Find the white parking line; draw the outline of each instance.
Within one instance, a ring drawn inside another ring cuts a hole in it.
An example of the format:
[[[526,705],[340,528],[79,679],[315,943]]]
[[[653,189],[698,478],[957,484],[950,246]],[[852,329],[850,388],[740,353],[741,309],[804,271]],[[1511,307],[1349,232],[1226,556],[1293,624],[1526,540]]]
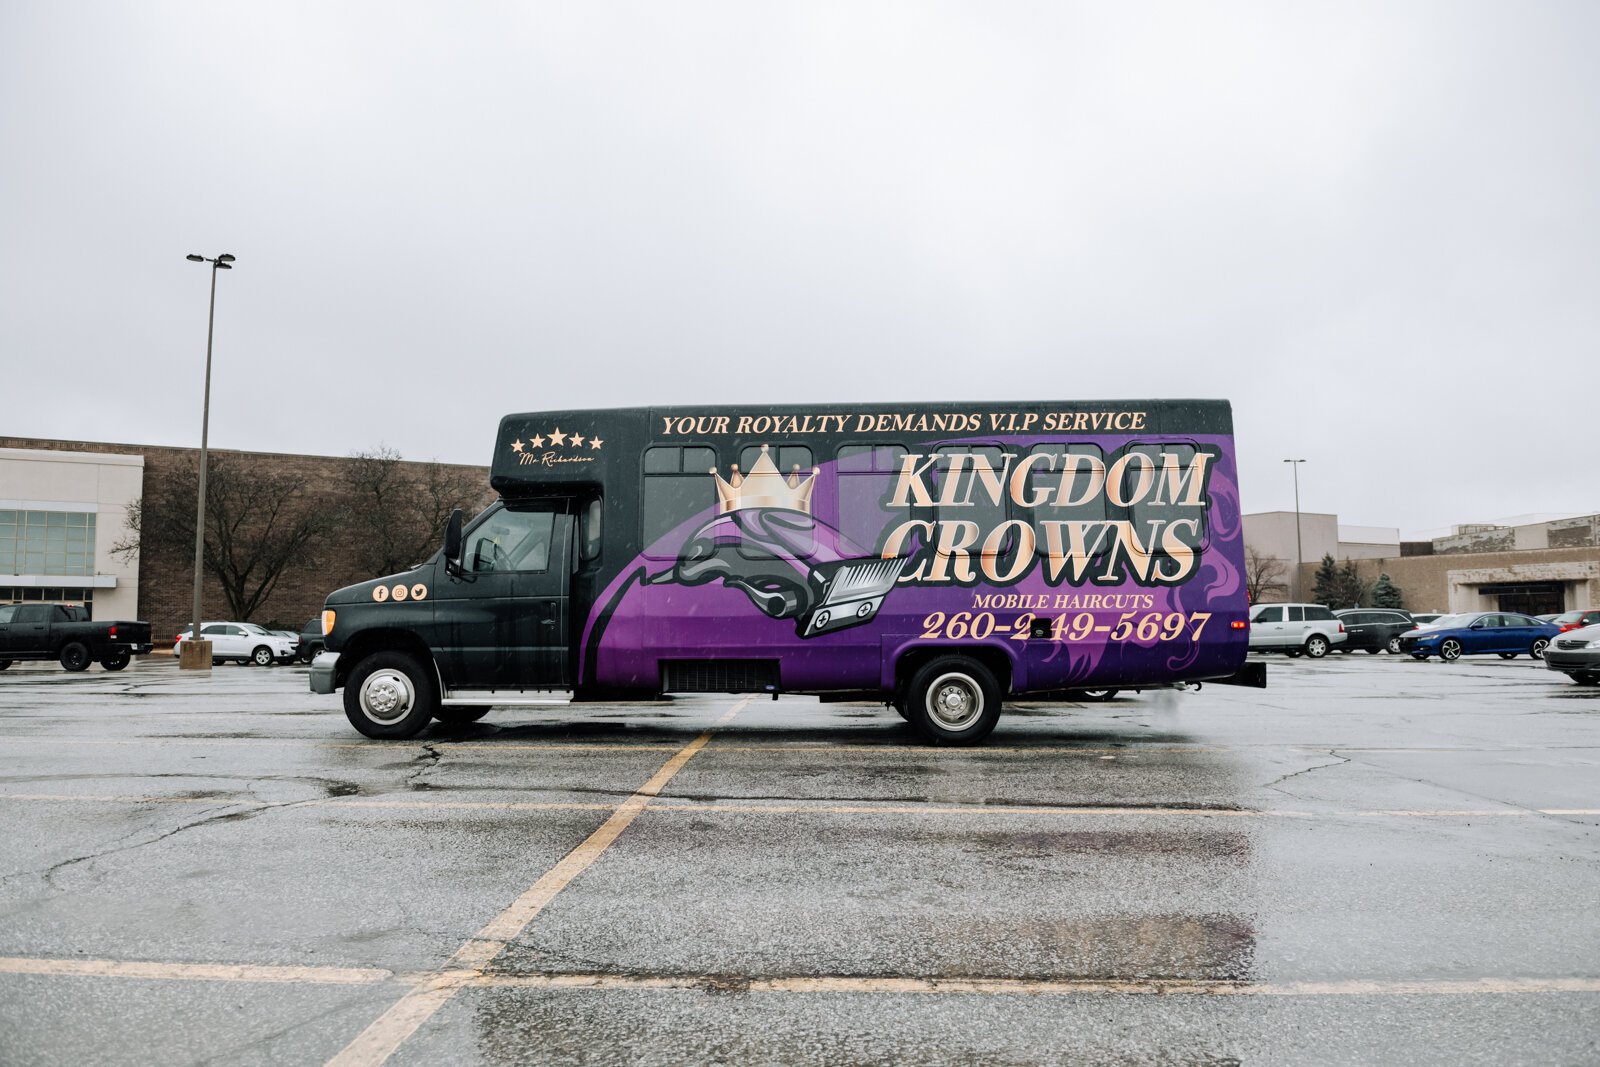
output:
[[[1541,816],[1600,816],[1600,808],[1392,809],[1248,809],[1152,806],[1057,806],[908,804],[893,802],[838,805],[821,798],[814,803],[682,802],[649,798],[640,810],[660,814],[723,815],[901,815],[975,817],[1155,817],[1281,819],[1302,820],[1366,818],[1458,819],[1463,818],[1527,818]],[[412,810],[567,811],[617,811],[638,798],[638,793],[619,803],[535,801],[478,801],[368,798],[353,796],[308,799],[296,806]],[[0,802],[141,804],[178,803],[264,807],[253,798],[202,797],[153,795],[0,793]]]
[[[1600,993],[1600,978],[1485,978],[1462,980],[1353,980],[1318,982],[1265,982],[1169,979],[1059,979],[1055,980],[824,976],[758,977],[559,974],[506,975],[486,974],[467,983],[477,988],[746,991],[756,993],[942,994],[1036,996],[1105,995],[1307,996],[1492,995],[1552,993]]]

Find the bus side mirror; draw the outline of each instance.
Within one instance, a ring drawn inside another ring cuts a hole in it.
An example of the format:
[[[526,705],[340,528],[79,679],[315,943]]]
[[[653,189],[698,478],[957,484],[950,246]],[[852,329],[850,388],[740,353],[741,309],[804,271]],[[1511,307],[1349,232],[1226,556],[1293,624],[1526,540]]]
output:
[[[444,559],[447,572],[453,575],[460,576],[463,572],[459,561],[462,545],[463,512],[458,508],[453,510],[447,524],[444,543]]]

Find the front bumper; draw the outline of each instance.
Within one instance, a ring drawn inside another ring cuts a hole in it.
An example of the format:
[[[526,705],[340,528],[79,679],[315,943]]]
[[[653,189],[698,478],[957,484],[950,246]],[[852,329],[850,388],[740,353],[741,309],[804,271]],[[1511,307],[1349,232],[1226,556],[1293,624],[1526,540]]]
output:
[[[337,669],[338,653],[325,651],[317,655],[311,665],[309,686],[311,692],[318,694],[330,694],[335,692],[337,687]]]
[[[1591,673],[1600,674],[1600,649],[1589,648],[1563,649],[1558,647],[1555,641],[1545,648],[1544,658],[1545,666],[1549,669],[1566,673]]]

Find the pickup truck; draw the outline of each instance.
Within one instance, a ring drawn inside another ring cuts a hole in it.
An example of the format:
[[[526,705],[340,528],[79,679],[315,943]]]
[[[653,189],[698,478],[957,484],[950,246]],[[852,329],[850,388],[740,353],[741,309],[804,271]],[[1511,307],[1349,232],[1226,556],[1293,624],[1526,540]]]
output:
[[[97,660],[105,670],[116,671],[126,668],[133,655],[143,655],[151,651],[151,628],[147,622],[94,622],[87,619],[86,609],[55,604],[0,604],[0,670],[7,669],[14,661],[58,659],[66,671],[81,671]]]

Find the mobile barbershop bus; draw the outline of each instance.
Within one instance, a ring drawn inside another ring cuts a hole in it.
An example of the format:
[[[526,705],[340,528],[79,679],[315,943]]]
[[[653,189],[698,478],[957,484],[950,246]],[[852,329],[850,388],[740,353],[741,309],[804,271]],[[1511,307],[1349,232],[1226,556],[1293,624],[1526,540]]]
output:
[[[934,743],[972,743],[991,732],[1006,697],[1058,698],[1089,691],[1214,680],[1264,685],[1260,665],[1246,665],[1248,622],[1238,482],[1227,402],[1186,400],[1095,403],[993,403],[571,410],[506,416],[499,426],[490,474],[499,500],[467,524],[453,515],[440,553],[411,571],[337,590],[325,602],[326,648],[312,668],[313,692],[344,690],[345,713],[358,731],[375,738],[413,737],[431,721],[472,722],[494,705],[701,692],[797,693],[890,703]]]

